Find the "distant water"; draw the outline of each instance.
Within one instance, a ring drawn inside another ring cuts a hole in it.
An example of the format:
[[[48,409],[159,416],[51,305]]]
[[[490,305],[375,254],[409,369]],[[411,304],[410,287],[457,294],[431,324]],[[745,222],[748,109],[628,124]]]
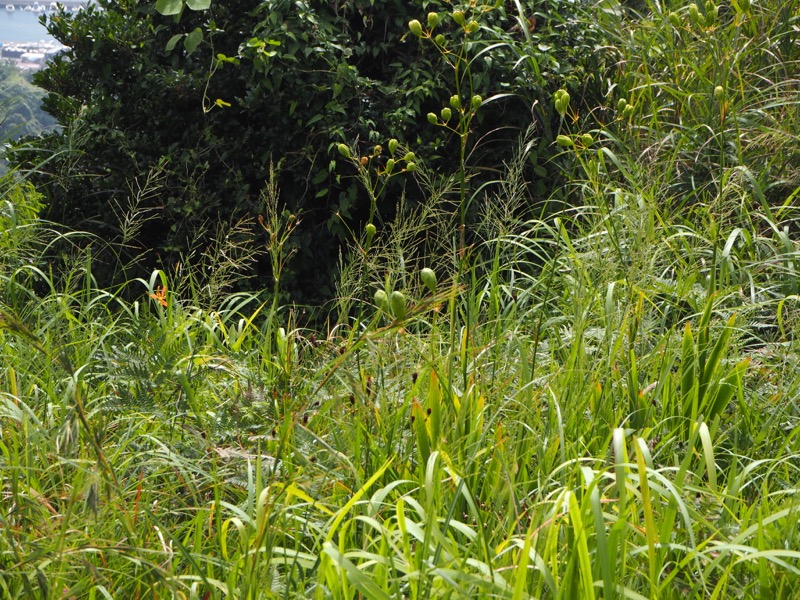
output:
[[[44,26],[39,23],[39,18],[44,13],[35,13],[18,9],[14,11],[5,11],[6,2],[0,0],[0,43],[17,42],[33,42],[41,40],[54,41],[48,34]]]

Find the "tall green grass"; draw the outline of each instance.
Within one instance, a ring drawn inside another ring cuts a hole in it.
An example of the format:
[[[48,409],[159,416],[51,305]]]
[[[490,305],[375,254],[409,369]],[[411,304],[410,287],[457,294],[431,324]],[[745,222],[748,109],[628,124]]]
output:
[[[343,266],[337,320],[324,331],[310,331],[300,309],[280,305],[280,279],[269,294],[225,294],[223,283],[209,288],[197,274],[159,272],[115,290],[97,289],[88,250],[54,258],[53,249],[81,234],[55,232],[36,218],[39,199],[12,175],[2,181],[0,293],[0,590],[8,598],[700,598],[800,597],[800,436],[796,182],[792,154],[771,152],[793,136],[797,107],[791,96],[797,47],[786,40],[799,12],[791,0],[778,6],[720,7],[715,24],[688,22],[688,8],[652,5],[640,16],[604,3],[596,12],[621,58],[607,109],[561,124],[564,136],[592,132],[592,141],[565,148],[562,158],[572,207],[541,219],[523,220],[525,140],[501,187],[487,194],[480,221],[466,237],[430,173],[430,202],[355,244]],[[294,221],[278,212],[274,186],[265,194],[270,258],[281,267]],[[403,291],[407,306],[401,319],[371,303],[375,290]],[[432,291],[420,280],[420,267],[435,267],[438,283]],[[622,95],[636,108],[623,119],[613,108]],[[726,89],[724,119],[713,95],[717,83]],[[730,80],[715,79],[722,56]]]

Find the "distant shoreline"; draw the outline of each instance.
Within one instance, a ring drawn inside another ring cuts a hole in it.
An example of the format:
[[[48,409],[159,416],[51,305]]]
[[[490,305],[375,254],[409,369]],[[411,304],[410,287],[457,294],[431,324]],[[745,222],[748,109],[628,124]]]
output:
[[[67,49],[67,47],[55,41],[43,40],[32,42],[10,42],[6,43],[0,42],[0,61],[13,63],[20,69],[27,71],[37,71],[44,67],[48,59]]]

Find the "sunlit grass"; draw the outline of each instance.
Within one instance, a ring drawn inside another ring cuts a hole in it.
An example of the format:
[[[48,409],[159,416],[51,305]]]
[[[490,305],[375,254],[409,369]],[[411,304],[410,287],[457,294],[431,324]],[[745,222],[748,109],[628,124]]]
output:
[[[0,591],[8,598],[660,598],[790,598],[800,595],[800,436],[796,174],[790,160],[760,169],[758,159],[796,133],[797,105],[789,100],[797,48],[784,43],[786,25],[755,4],[749,12],[721,7],[713,40],[699,35],[682,6],[635,20],[604,10],[626,66],[638,61],[647,69],[619,69],[617,85],[639,109],[628,118],[593,124],[593,145],[568,148],[563,157],[573,207],[539,220],[517,220],[526,187],[512,164],[501,192],[487,195],[481,219],[467,237],[446,218],[425,247],[418,234],[443,216],[436,201],[355,246],[342,271],[339,320],[320,332],[307,329],[300,310],[278,305],[277,295],[213,293],[190,274],[160,272],[113,290],[96,289],[90,254],[59,258],[58,274],[45,267],[54,247],[78,234],[57,233],[35,218],[39,200],[15,178],[4,179],[0,203]],[[722,55],[733,61],[724,118],[712,107],[715,61]],[[407,310],[401,320],[371,302],[376,289],[403,291]],[[434,292],[421,281],[419,266],[435,267],[438,281]],[[292,234],[278,212],[273,191],[272,231]],[[287,258],[277,244],[269,257],[280,266]],[[781,10],[797,19],[797,4],[788,1]]]

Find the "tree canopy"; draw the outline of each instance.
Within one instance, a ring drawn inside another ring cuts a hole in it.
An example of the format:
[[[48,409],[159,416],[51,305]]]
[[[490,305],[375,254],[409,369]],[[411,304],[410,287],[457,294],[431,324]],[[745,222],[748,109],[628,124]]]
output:
[[[210,3],[206,0],[100,1],[75,14],[62,12],[48,18],[48,31],[68,48],[34,78],[48,93],[43,105],[64,129],[18,145],[12,161],[34,171],[33,180],[45,195],[51,219],[110,238],[118,234],[120,225],[111,206],[123,204],[158,214],[137,237],[137,248],[154,249],[153,260],[169,261],[202,241],[205,224],[259,215],[261,190],[272,162],[281,162],[281,184],[286,210],[301,214],[293,288],[301,300],[328,295],[340,242],[364,224],[367,202],[351,168],[334,150],[342,141],[370,154],[392,137],[444,173],[458,162],[458,144],[448,130],[430,126],[424,114],[441,110],[453,93],[490,99],[472,122],[470,158],[483,169],[474,174],[476,184],[490,180],[514,147],[510,143],[534,120],[541,144],[529,161],[539,183],[530,193],[545,196],[551,125],[558,117],[549,100],[552,91],[566,85],[577,91],[599,86],[592,69],[592,31],[576,26],[567,18],[573,4],[557,0],[539,6],[534,19],[521,20],[512,3],[465,4],[460,8],[440,0],[352,0],[344,2],[230,0]],[[439,15],[436,42],[424,43],[408,30],[409,20],[424,19],[427,12]],[[466,48],[468,71],[454,76],[443,47]],[[386,193],[416,198],[420,193],[412,177],[396,177]],[[143,205],[130,202],[142,180],[153,188]],[[477,27],[469,28],[451,18],[457,8]],[[48,168],[35,168],[47,160]]]

